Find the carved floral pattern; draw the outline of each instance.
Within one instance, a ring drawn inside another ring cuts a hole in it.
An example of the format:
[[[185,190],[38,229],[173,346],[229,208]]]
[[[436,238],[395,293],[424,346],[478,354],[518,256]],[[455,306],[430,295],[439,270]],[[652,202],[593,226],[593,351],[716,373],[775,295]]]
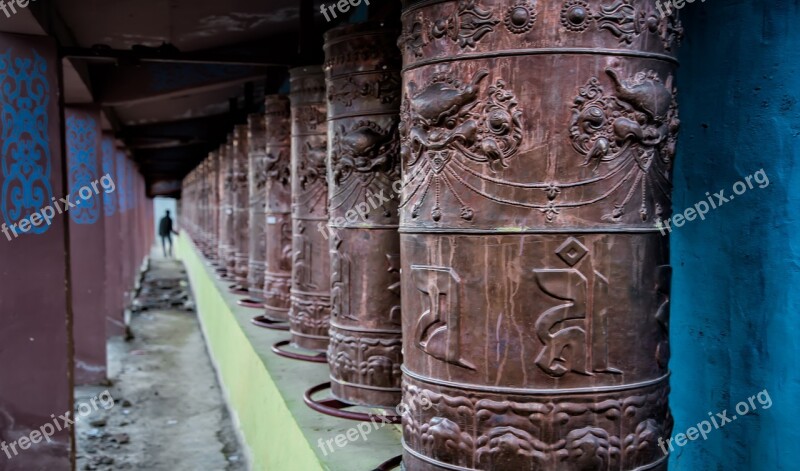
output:
[[[481,7],[478,0],[459,0],[457,10],[448,17],[435,20],[430,33],[433,38],[447,38],[455,42],[462,48],[475,48],[477,42],[488,33],[492,32],[500,20],[494,18],[492,11]]]
[[[437,461],[452,465],[478,469],[565,469],[590,471],[612,469],[632,469],[652,463],[664,457],[657,445],[657,438],[670,436],[672,425],[668,405],[668,386],[660,385],[628,392],[610,392],[584,397],[579,396],[554,398],[533,396],[483,397],[451,395],[450,391],[435,386],[427,387],[404,381],[403,386],[405,408],[411,412],[403,416],[403,438],[406,446]],[[655,418],[668,417],[661,426]],[[424,408],[426,400],[432,406]]]
[[[372,338],[361,335],[350,335],[332,330],[328,353],[328,359],[332,377],[344,382],[389,388],[401,388],[401,376],[400,371],[402,359],[401,351],[402,341],[398,338]]]

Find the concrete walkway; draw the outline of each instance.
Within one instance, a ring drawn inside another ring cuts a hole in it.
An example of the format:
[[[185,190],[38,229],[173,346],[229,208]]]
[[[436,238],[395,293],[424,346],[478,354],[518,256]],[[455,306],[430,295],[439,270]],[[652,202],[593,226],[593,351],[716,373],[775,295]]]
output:
[[[101,406],[76,423],[77,449],[77,470],[96,470],[143,469],[150,470],[214,470],[237,471],[247,469],[245,458],[241,452],[212,367],[205,346],[191,300],[184,270],[180,262],[162,258],[153,256],[137,304],[139,311],[132,314],[130,329],[133,340],[113,339],[109,345],[109,374],[112,387],[81,387],[76,390],[76,407],[108,389],[108,393],[95,402]],[[103,399],[109,395],[114,399],[114,406],[105,410]]]

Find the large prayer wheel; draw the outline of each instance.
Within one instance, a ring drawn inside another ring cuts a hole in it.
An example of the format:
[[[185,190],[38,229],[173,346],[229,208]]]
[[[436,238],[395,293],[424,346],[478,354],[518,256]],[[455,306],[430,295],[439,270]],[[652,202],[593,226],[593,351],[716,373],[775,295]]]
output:
[[[264,290],[265,317],[269,320],[278,321],[289,321],[292,258],[291,177],[290,171],[291,159],[291,140],[290,107],[288,97],[281,95],[265,96],[265,121],[266,135],[265,146],[266,206],[265,223],[266,245],[266,268]]]
[[[248,289],[247,278],[249,259],[249,233],[250,197],[248,181],[248,151],[247,136],[248,128],[246,124],[236,124],[234,128],[232,149],[234,162],[233,218],[234,234],[234,272],[235,280],[239,288]]]
[[[290,70],[291,102],[291,141],[292,145],[291,156],[293,238],[293,257],[290,322],[293,345],[306,349],[323,351],[327,350],[330,310],[330,260],[328,242],[323,231],[319,231],[320,224],[324,227],[328,222],[326,169],[327,135],[325,85],[325,77],[321,66],[295,68]]]
[[[252,292],[257,292],[260,296],[264,283],[266,244],[265,230],[266,180],[266,169],[265,136],[264,117],[260,114],[250,114],[248,118],[248,158],[249,226],[249,258],[247,274],[248,289]]]
[[[220,248],[219,252],[220,264],[227,275],[233,277],[234,269],[234,239],[233,216],[234,164],[232,148],[231,144],[233,135],[229,135],[227,142],[222,144],[220,148],[220,193],[221,197],[220,204]]]
[[[218,151],[212,151],[208,157],[210,168],[208,186],[211,193],[209,213],[210,235],[210,239],[208,256],[212,259],[217,259],[217,248],[219,244],[219,155]]]
[[[401,400],[402,335],[400,313],[398,199],[392,186],[400,177],[398,128],[400,101],[400,52],[396,46],[398,31],[371,23],[338,27],[325,34],[325,45],[328,110],[328,143],[329,229],[319,226],[329,237],[331,260],[331,337],[327,356],[330,368],[332,394],[337,398],[351,404],[395,407]]]
[[[401,211],[404,401],[409,411],[403,422],[404,463],[407,470],[666,470],[667,458],[656,443],[659,437],[670,437],[672,422],[668,405],[669,240],[656,227],[671,214],[671,174],[678,124],[674,77],[676,68],[675,47],[682,29],[673,17],[660,18],[653,1],[405,0],[401,45],[404,57],[402,124],[403,185]]]
[[[217,243],[212,220],[212,214],[214,210],[214,190],[212,184],[214,172],[214,162],[211,154],[209,154],[200,165],[204,168],[203,175],[203,190],[206,194],[206,198],[203,204],[202,216],[201,214],[204,235],[203,239],[203,254],[208,258],[212,255],[212,248],[216,252]]]

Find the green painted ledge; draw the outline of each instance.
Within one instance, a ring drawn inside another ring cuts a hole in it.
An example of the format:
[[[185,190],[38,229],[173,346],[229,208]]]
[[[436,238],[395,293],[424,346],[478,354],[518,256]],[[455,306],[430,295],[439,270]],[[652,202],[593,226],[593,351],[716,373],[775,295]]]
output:
[[[281,358],[270,351],[273,343],[288,339],[288,332],[272,331],[254,326],[249,320],[260,311],[236,306],[237,297],[226,290],[229,283],[218,280],[210,267],[189,238],[182,234],[176,241],[177,252],[188,273],[203,333],[235,423],[244,442],[251,469],[259,471],[309,471],[320,470],[343,471],[368,471],[401,452],[399,426],[372,427],[365,441],[361,436],[340,448],[333,444],[334,451],[325,453],[318,446],[319,440],[330,440],[356,427],[360,423],[319,414],[307,407],[302,400],[303,391],[328,379],[327,364],[317,364]]]

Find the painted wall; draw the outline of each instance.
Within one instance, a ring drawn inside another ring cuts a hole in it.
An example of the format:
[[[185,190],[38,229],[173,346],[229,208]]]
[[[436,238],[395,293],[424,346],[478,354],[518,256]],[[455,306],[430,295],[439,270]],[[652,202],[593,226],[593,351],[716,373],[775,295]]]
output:
[[[800,197],[800,2],[784,0],[710,0],[686,5],[680,12],[685,27],[679,82],[682,129],[675,173],[675,212],[679,212],[724,189],[724,198],[736,198],[707,213],[704,221],[695,220],[673,230],[672,343],[672,407],[675,418],[675,435],[702,421],[725,410],[737,419],[710,433],[707,440],[692,441],[672,453],[670,470],[798,470],[795,452],[800,433],[795,421],[800,417],[800,375],[797,370],[800,347]],[[762,169],[770,181],[768,186],[756,185],[737,197],[732,185]],[[766,389],[772,406],[768,408],[755,398],[756,411],[743,416],[734,410],[737,404]]]

